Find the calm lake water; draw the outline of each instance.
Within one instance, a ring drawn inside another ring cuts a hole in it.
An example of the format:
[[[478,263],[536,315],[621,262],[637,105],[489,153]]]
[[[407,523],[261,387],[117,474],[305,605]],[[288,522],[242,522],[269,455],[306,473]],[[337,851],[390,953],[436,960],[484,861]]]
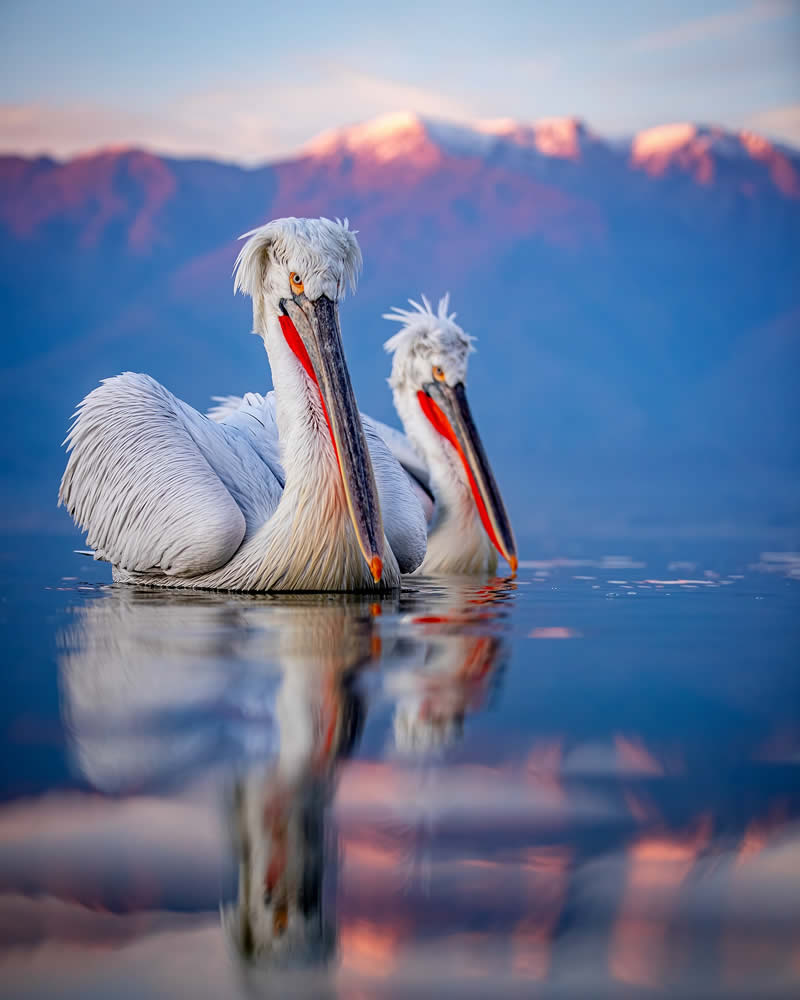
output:
[[[577,547],[524,565],[516,581],[414,581],[400,598],[378,601],[339,596],[283,598],[158,593],[111,586],[109,569],[73,553],[67,538],[2,543],[2,797],[0,801],[0,992],[7,997],[334,997],[346,999],[415,997],[800,996],[800,557],[748,545]]]

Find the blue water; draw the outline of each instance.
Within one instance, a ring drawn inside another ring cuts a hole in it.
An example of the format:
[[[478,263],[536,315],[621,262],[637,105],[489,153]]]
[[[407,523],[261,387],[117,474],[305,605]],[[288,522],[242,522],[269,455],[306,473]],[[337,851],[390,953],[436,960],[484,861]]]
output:
[[[3,671],[0,677],[0,716],[3,762],[0,802],[0,994],[10,997],[276,997],[793,996],[800,990],[800,742],[800,555],[762,553],[758,544],[572,546],[524,565],[515,581],[414,581],[401,597],[379,601],[339,596],[285,598],[148,592],[110,585],[108,568],[73,553],[69,538],[5,540],[0,547]]]

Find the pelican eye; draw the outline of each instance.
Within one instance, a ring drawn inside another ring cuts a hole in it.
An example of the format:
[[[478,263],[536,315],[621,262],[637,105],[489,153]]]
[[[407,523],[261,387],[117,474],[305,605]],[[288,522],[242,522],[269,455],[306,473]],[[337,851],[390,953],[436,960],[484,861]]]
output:
[[[434,378],[438,381],[443,382],[446,378],[444,370],[438,365],[434,365],[432,368],[432,374]]]
[[[301,294],[304,290],[304,284],[299,274],[293,271],[290,275],[290,283],[293,294]]]

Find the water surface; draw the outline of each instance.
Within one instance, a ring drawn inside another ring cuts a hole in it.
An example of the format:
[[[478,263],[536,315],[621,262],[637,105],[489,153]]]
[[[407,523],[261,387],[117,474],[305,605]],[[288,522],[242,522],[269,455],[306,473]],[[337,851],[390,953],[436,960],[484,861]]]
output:
[[[800,705],[797,676],[800,623],[800,557],[730,546],[626,547],[622,556],[589,548],[523,565],[518,579],[415,581],[401,597],[382,600],[336,596],[282,598],[158,592],[110,586],[108,568],[74,555],[65,539],[25,540],[2,547],[2,792],[0,818],[0,993],[10,997],[308,997],[793,996],[800,988]]]

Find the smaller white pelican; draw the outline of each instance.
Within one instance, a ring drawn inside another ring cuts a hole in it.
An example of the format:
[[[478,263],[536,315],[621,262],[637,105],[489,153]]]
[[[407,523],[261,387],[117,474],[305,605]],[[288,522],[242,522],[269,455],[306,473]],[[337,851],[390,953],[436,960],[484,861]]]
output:
[[[510,521],[469,408],[465,388],[468,360],[473,340],[455,321],[455,313],[448,314],[449,298],[448,294],[440,300],[437,314],[423,295],[421,305],[410,299],[411,310],[395,309],[383,317],[402,324],[402,330],[385,342],[385,349],[394,355],[390,383],[396,408],[408,437],[376,421],[375,426],[412,480],[434,499],[428,502],[429,525],[426,557],[416,572],[422,575],[495,573],[498,552],[507,560],[514,574],[517,568],[516,546]]]

